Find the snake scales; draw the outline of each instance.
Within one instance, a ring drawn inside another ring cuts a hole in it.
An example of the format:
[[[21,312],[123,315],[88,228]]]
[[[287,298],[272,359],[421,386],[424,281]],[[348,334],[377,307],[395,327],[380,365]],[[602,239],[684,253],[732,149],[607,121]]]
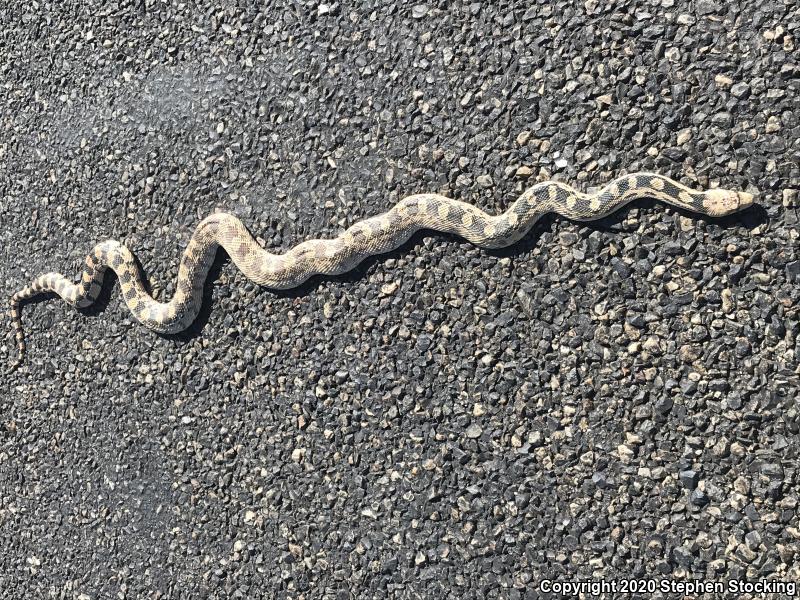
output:
[[[138,321],[156,332],[175,333],[186,329],[197,316],[202,300],[202,288],[218,247],[222,246],[245,276],[259,285],[277,289],[286,289],[298,286],[314,274],[336,275],[349,271],[368,256],[388,252],[402,245],[420,228],[459,235],[480,248],[500,248],[513,244],[524,236],[542,215],[553,212],[573,220],[586,221],[598,219],[637,198],[650,197],[693,212],[715,217],[727,215],[751,205],[754,197],[748,193],[716,189],[696,191],[666,177],[649,173],[636,173],[617,178],[594,194],[582,193],[563,183],[550,181],[537,184],[527,190],[502,214],[492,216],[471,205],[436,194],[419,194],[406,197],[387,212],[358,222],[334,239],[314,239],[303,242],[283,254],[272,254],[256,242],[239,219],[228,213],[216,213],[202,220],[194,232],[181,260],[174,297],[168,302],[157,302],[145,289],[141,272],[130,250],[116,240],[100,242],[86,258],[80,282],[75,284],[59,273],[46,273],[12,296],[10,315],[19,353],[12,369],[22,362],[25,347],[19,303],[41,293],[54,292],[70,305],[87,308],[98,297],[106,268],[116,271],[126,304]]]

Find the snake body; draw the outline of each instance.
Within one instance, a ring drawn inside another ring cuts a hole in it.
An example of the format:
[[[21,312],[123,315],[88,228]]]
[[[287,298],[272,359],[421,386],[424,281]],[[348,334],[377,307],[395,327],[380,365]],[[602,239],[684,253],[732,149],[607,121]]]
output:
[[[202,220],[194,232],[181,260],[175,294],[169,302],[157,302],[145,289],[143,275],[130,250],[117,240],[99,242],[86,258],[80,281],[75,284],[60,273],[46,273],[12,296],[10,314],[18,349],[18,357],[12,368],[22,361],[25,349],[20,302],[42,293],[54,292],[70,305],[87,308],[98,297],[105,271],[109,268],[115,271],[127,306],[136,319],[148,328],[161,333],[179,333],[192,323],[200,310],[203,285],[218,248],[222,246],[245,276],[257,284],[276,289],[287,289],[300,285],[314,274],[335,275],[347,272],[369,256],[391,251],[402,245],[419,229],[429,229],[462,237],[478,247],[492,249],[508,246],[520,240],[543,215],[554,212],[573,220],[584,221],[600,219],[636,198],[651,197],[693,212],[715,217],[727,215],[750,205],[754,199],[751,194],[720,189],[696,191],[666,177],[650,173],[636,173],[617,178],[595,193],[586,195],[561,182],[549,181],[534,185],[521,194],[504,213],[492,216],[472,205],[436,194],[408,195],[387,212],[358,222],[333,239],[313,239],[302,242],[283,254],[274,254],[261,247],[238,218],[228,213],[215,213]]]

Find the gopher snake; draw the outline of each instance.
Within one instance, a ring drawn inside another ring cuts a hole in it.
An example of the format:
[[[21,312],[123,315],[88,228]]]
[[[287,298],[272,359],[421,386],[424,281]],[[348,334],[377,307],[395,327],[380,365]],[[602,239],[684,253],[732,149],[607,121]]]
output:
[[[281,290],[298,286],[314,274],[337,275],[349,271],[368,256],[388,252],[402,245],[420,228],[459,235],[480,248],[500,248],[513,244],[524,236],[543,214],[554,212],[573,220],[586,221],[599,219],[638,197],[651,197],[690,211],[716,217],[726,215],[749,206],[753,200],[752,194],[718,189],[699,192],[663,176],[649,173],[637,173],[619,177],[594,194],[584,194],[563,183],[550,181],[537,184],[527,190],[501,215],[492,216],[471,205],[436,194],[419,194],[406,197],[387,212],[358,222],[334,239],[305,241],[283,254],[272,254],[258,244],[239,219],[228,213],[216,213],[202,220],[193,234],[180,264],[175,295],[168,303],[157,302],[145,289],[140,271],[131,252],[117,240],[100,242],[86,258],[80,283],[74,284],[58,272],[44,274],[12,296],[10,314],[19,352],[12,369],[21,363],[25,349],[19,302],[41,293],[54,292],[70,305],[84,307],[91,305],[99,294],[105,270],[110,267],[116,272],[126,304],[137,320],[158,333],[175,333],[187,328],[198,315],[202,299],[202,288],[218,247],[222,246],[245,276],[260,285]]]

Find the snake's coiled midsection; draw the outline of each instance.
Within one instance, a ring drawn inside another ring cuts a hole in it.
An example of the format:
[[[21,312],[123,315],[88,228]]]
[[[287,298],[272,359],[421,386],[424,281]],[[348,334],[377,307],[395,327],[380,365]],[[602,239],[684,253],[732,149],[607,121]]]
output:
[[[228,213],[216,213],[203,220],[194,232],[181,260],[175,295],[169,302],[158,302],[144,289],[143,276],[132,253],[118,241],[110,240],[99,243],[87,257],[80,281],[74,284],[60,273],[46,273],[12,296],[10,314],[19,352],[15,367],[23,358],[25,347],[20,308],[21,302],[40,293],[54,292],[71,305],[85,307],[93,303],[100,291],[105,269],[110,268],[116,272],[126,304],[137,320],[150,329],[163,333],[175,333],[187,328],[195,319],[200,309],[203,285],[218,248],[222,246],[245,276],[256,283],[270,288],[285,289],[298,286],[314,274],[336,275],[347,272],[367,257],[396,249],[422,228],[457,235],[482,248],[500,248],[514,243],[524,236],[542,215],[553,212],[574,220],[596,220],[637,198],[651,197],[690,211],[716,217],[727,215],[750,205],[754,199],[751,194],[718,189],[695,191],[666,177],[650,173],[637,173],[617,178],[595,194],[584,194],[563,183],[552,181],[537,184],[525,191],[504,213],[493,216],[469,204],[436,194],[419,194],[406,197],[386,213],[360,221],[335,238],[307,240],[283,254],[273,254],[261,247],[238,218]]]

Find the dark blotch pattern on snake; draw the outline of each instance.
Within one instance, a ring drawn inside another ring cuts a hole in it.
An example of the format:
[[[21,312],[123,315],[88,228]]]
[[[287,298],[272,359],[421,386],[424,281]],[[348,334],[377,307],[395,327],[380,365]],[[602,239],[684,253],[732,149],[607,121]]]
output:
[[[218,213],[205,218],[197,227],[181,260],[175,296],[166,303],[155,301],[145,289],[140,271],[131,252],[118,241],[110,240],[99,243],[87,257],[80,281],[76,285],[59,273],[44,274],[12,296],[10,314],[19,352],[14,368],[22,361],[25,347],[19,303],[40,293],[55,292],[67,303],[79,307],[90,306],[98,296],[105,270],[110,267],[117,273],[126,305],[139,322],[158,333],[174,333],[184,330],[194,321],[200,309],[203,285],[218,248],[222,246],[245,276],[259,285],[277,289],[288,289],[299,285],[315,274],[336,275],[349,271],[367,257],[397,249],[421,228],[458,235],[481,248],[500,248],[513,244],[524,236],[542,215],[553,212],[574,220],[584,221],[600,219],[636,198],[651,197],[690,211],[715,217],[727,215],[751,205],[754,197],[749,193],[715,189],[699,192],[658,174],[636,173],[617,178],[595,194],[584,194],[563,183],[552,181],[539,183],[525,191],[504,213],[493,216],[471,205],[436,194],[419,194],[406,197],[386,213],[360,221],[335,238],[326,240],[316,239],[305,241],[283,254],[272,254],[257,243],[239,219],[228,213]]]

